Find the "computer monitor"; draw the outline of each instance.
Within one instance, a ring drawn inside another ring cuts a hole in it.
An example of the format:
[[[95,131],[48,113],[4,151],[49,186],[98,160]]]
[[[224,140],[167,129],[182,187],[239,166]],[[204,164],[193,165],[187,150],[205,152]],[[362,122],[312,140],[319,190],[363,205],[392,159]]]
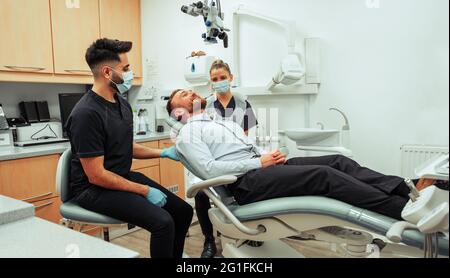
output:
[[[81,98],[86,94],[83,93],[79,94],[59,94],[59,102],[61,117],[61,122],[63,126],[63,136],[64,138],[68,138],[67,133],[65,126],[72,111],[75,106],[81,99]]]

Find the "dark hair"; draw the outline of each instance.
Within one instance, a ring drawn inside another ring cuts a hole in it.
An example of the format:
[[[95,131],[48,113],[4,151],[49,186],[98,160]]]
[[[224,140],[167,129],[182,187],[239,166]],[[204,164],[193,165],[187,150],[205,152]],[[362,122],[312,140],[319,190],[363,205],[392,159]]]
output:
[[[215,60],[212,65],[210,71],[210,75],[213,70],[221,69],[225,69],[230,75],[232,74],[231,71],[230,66],[222,60]]]
[[[172,103],[173,99],[178,92],[183,91],[183,89],[176,89],[178,90],[174,90],[171,95],[167,103],[166,109],[170,116],[172,116],[172,113],[174,109],[172,106]]]
[[[120,62],[119,54],[128,53],[132,48],[132,42],[126,41],[113,40],[105,38],[99,39],[92,44],[87,50],[85,57],[87,63],[95,75],[96,68],[102,63],[115,61]]]

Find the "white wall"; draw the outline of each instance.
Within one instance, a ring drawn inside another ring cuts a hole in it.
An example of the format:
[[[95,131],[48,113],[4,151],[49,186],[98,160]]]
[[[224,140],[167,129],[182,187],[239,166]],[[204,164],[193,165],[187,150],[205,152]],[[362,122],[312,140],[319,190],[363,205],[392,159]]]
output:
[[[339,107],[347,113],[351,121],[353,150],[358,161],[382,172],[400,174],[400,147],[404,144],[449,145],[449,139],[449,59],[448,0],[379,0],[379,8],[368,8],[366,0],[222,0],[226,16],[226,26],[232,27],[231,10],[241,3],[274,17],[297,20],[299,51],[304,37],[319,37],[323,39],[322,83],[319,96],[312,98],[311,126],[321,121],[331,128],[339,128],[344,123],[338,114],[327,111],[331,107]],[[205,46],[200,36],[204,30],[201,19],[182,14],[180,10],[181,5],[192,3],[188,0],[142,0],[142,22],[145,87],[153,86],[168,90],[186,86],[183,76],[183,64],[187,56],[194,50],[202,50],[232,63],[233,40],[230,48],[225,50],[221,45]],[[260,21],[244,19],[241,26],[242,76],[243,86],[264,86],[274,72],[286,50],[282,30]],[[19,116],[18,105],[19,101],[48,100],[52,117],[59,118],[58,93],[77,93],[86,91],[84,86],[71,85],[0,83],[0,101],[9,117]],[[256,109],[265,108],[278,108],[280,112],[280,129],[304,127],[305,96],[291,97],[252,97],[250,101]],[[131,99],[136,107],[136,93],[131,93]],[[377,0],[368,1],[376,4]]]
[[[448,77],[449,71],[448,0],[380,0],[378,8],[368,8],[367,3],[378,1],[354,0],[223,0],[222,5],[226,14],[226,25],[232,28],[231,11],[239,2],[273,17],[296,20],[299,44],[304,37],[319,37],[323,39],[322,84],[319,96],[312,98],[311,126],[319,121],[331,128],[339,128],[344,124],[340,115],[327,111],[331,107],[339,107],[349,115],[352,131],[352,145],[357,161],[385,173],[400,174],[400,147],[404,144],[449,145],[449,92]],[[181,13],[180,7],[193,1],[184,0],[142,0],[143,44],[147,86],[157,84],[160,88],[169,89],[186,86],[183,77],[183,60],[194,50],[205,50],[211,55],[219,56],[232,63],[232,48],[224,50],[222,46],[205,46],[200,36],[203,31],[202,20]],[[286,49],[281,30],[258,21],[245,18],[241,26],[242,72],[243,85],[265,85],[276,68]],[[304,97],[258,98],[249,99],[256,108],[280,108],[280,128],[295,128],[304,126]]]
[[[53,118],[60,119],[59,101],[58,94],[65,93],[82,93],[86,92],[86,87],[83,85],[71,85],[49,84],[14,83],[0,83],[0,102],[3,106],[7,117],[11,118],[20,116],[19,103],[22,101],[47,101],[49,105],[50,116]]]

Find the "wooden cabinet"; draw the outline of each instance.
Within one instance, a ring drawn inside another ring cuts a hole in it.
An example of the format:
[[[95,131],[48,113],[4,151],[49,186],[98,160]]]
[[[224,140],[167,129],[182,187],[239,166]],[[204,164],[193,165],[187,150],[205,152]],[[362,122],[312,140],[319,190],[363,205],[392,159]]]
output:
[[[176,193],[180,198],[185,199],[185,184],[184,167],[181,163],[168,159],[160,159],[160,181],[161,185]],[[160,141],[160,144],[159,148],[162,149],[170,147],[174,145],[170,139],[168,140],[164,140]]]
[[[53,198],[44,200],[32,203],[35,207],[35,216],[56,224],[59,224],[62,217],[60,213],[60,207],[62,203],[61,202],[60,197],[55,197]]]
[[[142,62],[141,31],[140,0],[99,0],[100,10],[100,15],[101,37],[126,41],[133,41],[133,50],[128,54],[131,68],[134,71],[135,77],[142,77]]]
[[[90,70],[85,60],[86,49],[96,40],[100,37],[99,9],[99,5],[98,1],[86,0],[80,0],[80,6],[76,8],[71,8],[67,6],[65,0],[50,0],[52,16],[52,25],[54,52],[55,73],[59,74],[92,75]]]
[[[143,168],[137,169],[132,171],[137,172],[142,174],[149,178],[153,181],[159,184],[160,184],[160,168],[159,166],[156,166],[152,167]]]
[[[56,192],[56,171],[58,162],[60,155],[46,156],[31,158],[0,162],[0,195],[4,195],[18,200],[22,200],[30,203],[35,206],[35,215],[38,217],[54,223],[58,223],[62,217],[59,212],[61,203],[60,198]]]
[[[44,73],[53,73],[52,41],[51,30],[50,9],[48,0],[0,0],[0,31],[2,38],[0,45],[0,71],[19,72],[18,74],[27,72]]]
[[[157,183],[160,183],[160,165],[159,159],[153,159],[149,160],[134,160],[133,163],[131,171],[141,173],[151,179]],[[154,149],[158,149],[159,145],[158,141],[156,141],[152,142],[143,143],[140,145]]]
[[[141,173],[145,175],[154,181],[160,184],[171,191],[177,194],[180,198],[185,199],[185,187],[184,168],[182,164],[178,162],[173,161],[169,159],[155,159],[151,160],[134,160],[132,168],[132,171]],[[141,144],[144,146],[155,149],[160,149],[167,148],[173,146],[172,140],[160,140],[162,141],[157,141],[145,143]]]
[[[102,37],[113,39],[128,40],[133,42],[133,48],[129,55],[130,63],[135,74],[135,85],[142,85],[142,57],[140,12],[140,0],[79,0],[75,1],[57,0],[0,0],[0,30],[2,34],[2,42],[0,46],[0,82],[66,83],[71,84],[93,84],[92,74],[85,60],[85,53],[89,46],[96,40]],[[79,2],[79,7],[71,4]]]
[[[31,202],[58,196],[56,193],[56,171],[58,162],[60,155],[53,155],[47,156],[0,162],[0,194],[19,200]]]

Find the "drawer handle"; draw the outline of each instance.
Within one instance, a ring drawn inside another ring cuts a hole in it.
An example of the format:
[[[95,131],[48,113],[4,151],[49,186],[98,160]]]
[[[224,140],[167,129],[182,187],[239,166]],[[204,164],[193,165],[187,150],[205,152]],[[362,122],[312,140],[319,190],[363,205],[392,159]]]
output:
[[[54,194],[51,192],[47,193],[42,195],[36,196],[29,198],[21,200],[22,201],[27,202],[25,201],[29,201],[31,200],[40,198],[48,196]]]
[[[45,68],[35,67],[29,67],[15,66],[5,65],[4,67],[9,69],[23,71],[35,71],[37,72],[45,70]]]
[[[55,202],[48,202],[50,203],[46,203],[44,204],[39,206],[35,206],[36,211],[38,209],[40,209],[51,205]]]
[[[92,71],[88,70],[64,70],[65,72],[72,73],[87,73],[92,74]]]

